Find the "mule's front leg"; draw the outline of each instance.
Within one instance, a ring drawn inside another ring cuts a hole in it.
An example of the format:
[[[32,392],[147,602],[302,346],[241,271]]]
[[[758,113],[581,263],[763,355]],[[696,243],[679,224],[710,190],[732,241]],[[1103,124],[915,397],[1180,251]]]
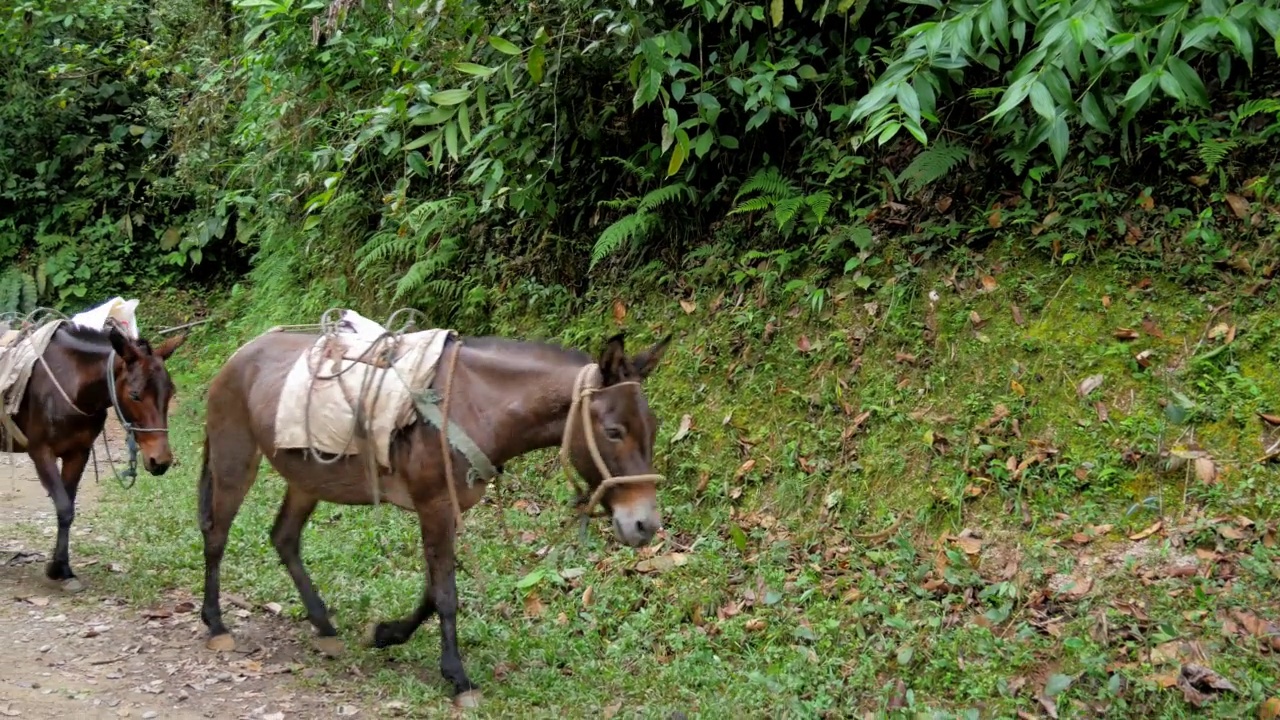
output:
[[[64,458],[62,472],[58,471],[56,457],[48,450],[31,452],[31,456],[42,485],[54,503],[57,520],[57,536],[53,556],[46,568],[46,576],[51,580],[61,583],[63,588],[70,592],[77,592],[84,587],[72,572],[69,562],[69,532],[74,519],[74,491],[69,492],[64,477],[75,477],[76,484],[87,462],[88,452],[72,454]]]
[[[435,609],[439,617],[441,645],[441,675],[453,686],[456,704],[462,707],[473,707],[480,703],[479,688],[466,674],[458,648],[456,621],[457,605],[455,540],[453,522],[448,522],[445,532],[428,533],[424,530],[423,536],[426,559],[431,576],[431,588],[433,592]]]

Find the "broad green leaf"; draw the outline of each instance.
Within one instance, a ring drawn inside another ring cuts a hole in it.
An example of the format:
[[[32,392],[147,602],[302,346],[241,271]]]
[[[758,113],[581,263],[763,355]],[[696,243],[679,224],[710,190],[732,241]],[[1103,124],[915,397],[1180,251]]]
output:
[[[1161,89],[1167,94],[1177,100],[1185,100],[1185,94],[1181,86],[1171,73],[1161,72],[1158,78],[1158,83]]]
[[[1036,80],[1035,75],[1029,74],[1018,78],[1006,90],[1000,102],[996,108],[981,118],[983,120],[1002,117],[1015,107],[1025,100]]]
[[[272,21],[256,26],[247,32],[243,40],[243,45],[251,45],[267,30],[274,26],[278,21]]]
[[[912,121],[918,125],[921,121],[921,111],[919,98],[913,86],[907,82],[898,83],[896,98],[903,111]]]
[[[410,167],[415,173],[424,178],[429,177],[431,173],[429,168],[424,158],[421,153],[415,150],[407,155],[407,161]]]
[[[1244,58],[1248,66],[1252,71],[1253,63],[1253,50],[1252,37],[1248,30],[1242,27],[1235,19],[1229,17],[1223,19],[1220,25],[1220,29],[1223,35],[1229,39]]]
[[[455,69],[466,74],[479,77],[490,77],[498,69],[470,62],[459,62],[454,65]]]
[[[693,143],[693,152],[699,158],[704,157],[711,148],[714,137],[711,131],[707,130],[700,134]]]
[[[430,101],[435,104],[441,106],[450,106],[457,105],[463,102],[471,96],[471,90],[467,89],[457,88],[433,93],[430,97]]]
[[[1062,107],[1072,107],[1074,104],[1071,89],[1070,82],[1062,69],[1055,65],[1047,65],[1041,74],[1041,80],[1055,102]]]
[[[527,68],[531,77],[535,83],[541,83],[544,74],[545,56],[545,52],[541,46],[535,46],[530,50],[527,62]]]
[[[719,138],[719,142],[722,147],[732,150],[738,149],[740,145],[739,141],[736,137],[728,135],[721,135]]]
[[[459,160],[458,141],[458,126],[456,122],[449,122],[444,127],[445,144],[447,151],[451,158],[455,161]]]
[[[932,118],[936,111],[936,95],[932,81],[934,77],[932,73],[919,73],[912,79],[912,86],[918,99],[919,108],[922,116]]]
[[[805,80],[810,81],[815,79],[819,76],[817,72],[810,64],[805,64],[796,69],[796,75]]]
[[[928,145],[928,139],[926,134],[919,124],[910,119],[903,122],[903,126],[917,141],[923,145]]]
[[[667,172],[668,177],[675,175],[680,169],[688,155],[688,144],[676,143],[673,149]]]
[[[431,134],[426,134],[408,143],[406,143],[402,149],[406,152],[416,150],[426,145],[431,142],[432,138]]]
[[[513,56],[520,55],[521,51],[518,47],[509,41],[499,36],[491,35],[488,39],[489,44],[496,50],[502,53]]]
[[[458,121],[464,144],[469,144],[472,139],[472,131],[468,108],[467,104],[458,105]]]
[[[1085,94],[1081,103],[1081,112],[1083,117],[1086,122],[1098,130],[1104,132],[1109,132],[1113,129],[1110,125],[1094,93],[1089,92]]]
[[[1069,142],[1069,131],[1065,117],[1060,115],[1052,120],[1048,137],[1048,143],[1053,154],[1057,165],[1061,167],[1065,161]]]
[[[457,106],[449,106],[447,107],[438,107],[415,117],[411,120],[411,124],[416,125],[436,125],[444,122],[452,118],[457,111]]]
[[[1157,80],[1157,74],[1149,72],[1138,78],[1130,87],[1122,101],[1126,105],[1150,92],[1151,87]],[[1145,104],[1145,97],[1138,105]]]
[[[877,141],[878,145],[882,146],[894,137],[901,128],[901,124],[897,122],[889,122],[880,131]]]
[[[1219,19],[1210,17],[1205,19],[1190,30],[1184,33],[1182,42],[1179,51],[1180,53],[1194,46],[1199,46],[1202,42],[1215,38],[1219,33]]]
[[[771,0],[771,9],[770,14],[773,27],[779,27],[783,18],[784,4],[784,0]]]
[[[1191,102],[1202,107],[1208,107],[1209,101],[1206,87],[1195,71],[1187,62],[1176,56],[1171,56],[1166,63],[1168,74],[1175,78],[1186,98]]]
[[[685,96],[687,89],[686,83],[681,80],[672,81],[670,90],[672,99],[677,102],[681,102]]]
[[[1036,81],[1032,86],[1029,93],[1032,106],[1035,111],[1044,118],[1051,121],[1057,116],[1057,109],[1052,98],[1049,90],[1042,82]]]
[[[1044,692],[1045,696],[1052,698],[1056,697],[1069,688],[1074,681],[1072,676],[1061,674],[1053,674],[1047,680]]]

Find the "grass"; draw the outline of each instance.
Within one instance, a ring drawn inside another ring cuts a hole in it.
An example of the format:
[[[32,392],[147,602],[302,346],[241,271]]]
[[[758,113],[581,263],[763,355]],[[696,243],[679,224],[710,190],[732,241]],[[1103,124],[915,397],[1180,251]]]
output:
[[[819,314],[784,299],[754,303],[755,292],[708,293],[687,313],[674,298],[624,299],[634,344],[673,330],[678,339],[647,391],[662,420],[658,454],[668,538],[640,552],[612,543],[602,522],[582,542],[568,522],[570,493],[549,450],[508,466],[500,510],[488,503],[470,513],[461,548],[459,637],[468,671],[485,691],[484,717],[668,717],[828,717],[886,713],[1005,718],[1053,705],[1061,716],[1251,716],[1277,689],[1275,656],[1240,631],[1242,611],[1280,622],[1280,553],[1273,545],[1280,489],[1274,468],[1255,463],[1269,438],[1256,413],[1280,411],[1280,316],[1273,299],[1205,295],[1103,265],[1064,270],[1008,251],[870,293],[837,287]],[[358,645],[367,623],[408,612],[421,592],[421,551],[414,518],[392,508],[321,507],[303,535],[304,558],[352,653],[344,661],[315,660],[319,680],[355,685],[347,669],[356,666],[370,700],[405,702],[414,714],[439,715],[449,708],[448,690],[438,675],[438,635],[432,622],[403,647],[377,652]],[[181,465],[162,478],[141,477],[133,491],[111,490],[97,518],[112,546],[82,549],[127,563],[124,592],[143,602],[174,586],[199,592],[202,563],[194,496],[206,382],[234,349],[273,323],[309,321],[241,298],[229,305],[237,320],[201,327],[171,364],[180,393],[171,436]],[[280,602],[303,636],[309,633],[294,589],[266,537],[284,487],[265,471],[236,521],[224,565],[223,588],[257,602]],[[611,329],[613,297],[603,297],[565,323],[566,307],[547,301],[494,318],[507,335],[555,338],[593,349]],[[1195,643],[1209,666],[1236,685],[1199,711],[1168,685],[1181,660],[1178,643]],[[686,561],[664,573],[636,573],[638,559],[677,552]],[[1217,477],[1206,483],[1180,454],[1198,450],[1210,457]],[[1105,379],[1084,399],[1078,384],[1097,373]],[[672,443],[683,414],[691,415],[692,432]],[[1166,576],[1190,557],[1197,574]],[[1212,329],[1220,322],[1236,328],[1232,342]],[[1116,339],[1120,327],[1137,330],[1136,339]],[[1162,522],[1143,542],[1127,538]],[[1149,369],[1133,357],[1151,349]]]

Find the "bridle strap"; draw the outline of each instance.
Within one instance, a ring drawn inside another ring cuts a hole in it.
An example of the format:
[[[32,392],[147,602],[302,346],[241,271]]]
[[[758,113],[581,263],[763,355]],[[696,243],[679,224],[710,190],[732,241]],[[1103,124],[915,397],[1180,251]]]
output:
[[[665,480],[664,475],[650,474],[612,476],[600,453],[592,425],[589,400],[592,395],[625,385],[640,386],[637,381],[624,381],[605,388],[601,386],[599,365],[589,364],[581,369],[575,379],[571,403],[566,421],[560,452],[560,462],[569,481],[578,491],[580,497],[588,497],[587,503],[580,508],[582,515],[590,515],[601,502],[605,493],[613,487],[632,484],[661,482]],[[602,480],[594,491],[577,481],[571,470],[570,450],[574,429],[579,423],[582,428],[588,449]]]

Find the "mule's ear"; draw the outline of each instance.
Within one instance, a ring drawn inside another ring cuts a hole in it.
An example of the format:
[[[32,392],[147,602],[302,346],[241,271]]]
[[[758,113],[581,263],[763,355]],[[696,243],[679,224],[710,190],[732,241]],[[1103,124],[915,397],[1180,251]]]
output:
[[[139,353],[134,343],[115,326],[111,326],[108,331],[108,336],[113,349],[118,356],[127,363],[134,363],[139,357]]]
[[[632,377],[634,371],[625,354],[625,336],[622,332],[608,339],[598,362],[601,372],[604,386],[609,386],[625,380]]]
[[[668,335],[650,348],[636,355],[631,361],[635,371],[642,380],[648,377],[660,362],[664,355],[672,338],[672,334]]]
[[[187,338],[187,334],[184,334],[171,337],[165,340],[153,349],[153,354],[163,360],[167,360],[176,350],[184,344]]]

